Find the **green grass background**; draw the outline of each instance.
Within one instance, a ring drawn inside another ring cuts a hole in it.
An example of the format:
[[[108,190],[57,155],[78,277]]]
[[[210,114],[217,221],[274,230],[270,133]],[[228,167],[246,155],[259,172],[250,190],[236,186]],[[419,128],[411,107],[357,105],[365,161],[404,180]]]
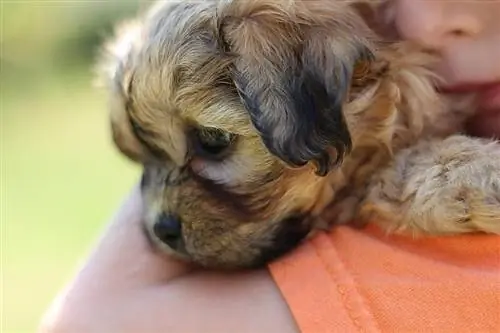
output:
[[[122,157],[111,144],[105,93],[92,85],[93,76],[92,67],[97,48],[104,37],[110,34],[113,23],[136,13],[146,2],[117,0],[61,1],[12,1],[0,0],[1,6],[1,115],[1,232],[2,288],[1,292],[2,332],[34,332],[42,315],[58,291],[70,279],[97,239],[123,198],[139,176],[139,168]]]

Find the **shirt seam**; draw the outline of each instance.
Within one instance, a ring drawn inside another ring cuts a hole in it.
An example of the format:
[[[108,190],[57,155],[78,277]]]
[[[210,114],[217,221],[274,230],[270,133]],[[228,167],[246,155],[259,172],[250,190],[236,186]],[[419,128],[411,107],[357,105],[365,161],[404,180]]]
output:
[[[374,317],[373,316],[367,303],[357,288],[358,284],[354,276],[350,273],[331,239],[325,235],[319,235],[313,242],[314,253],[324,267],[335,286],[345,309],[355,328],[361,332],[381,332]],[[331,259],[327,260],[318,248],[318,242],[324,242],[326,241],[330,244],[335,257],[333,261]]]

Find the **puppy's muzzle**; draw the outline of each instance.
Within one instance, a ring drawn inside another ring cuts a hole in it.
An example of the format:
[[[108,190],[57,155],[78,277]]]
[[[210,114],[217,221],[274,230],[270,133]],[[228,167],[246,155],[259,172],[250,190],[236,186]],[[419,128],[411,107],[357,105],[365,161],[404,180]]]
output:
[[[153,227],[153,233],[160,241],[164,243],[171,248],[171,249],[181,253],[185,252],[183,239],[182,235],[181,220],[176,216],[171,214],[167,214],[163,213],[158,218]]]

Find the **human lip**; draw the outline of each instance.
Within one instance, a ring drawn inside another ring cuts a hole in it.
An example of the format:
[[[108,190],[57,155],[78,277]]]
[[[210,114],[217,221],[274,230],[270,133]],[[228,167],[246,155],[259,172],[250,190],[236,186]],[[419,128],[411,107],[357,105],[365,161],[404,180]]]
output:
[[[480,108],[484,110],[496,110],[500,109],[500,82],[493,82],[495,83],[473,84],[463,84],[452,86],[447,86],[439,88],[440,92],[448,94],[455,93],[472,93],[476,94],[478,103]]]

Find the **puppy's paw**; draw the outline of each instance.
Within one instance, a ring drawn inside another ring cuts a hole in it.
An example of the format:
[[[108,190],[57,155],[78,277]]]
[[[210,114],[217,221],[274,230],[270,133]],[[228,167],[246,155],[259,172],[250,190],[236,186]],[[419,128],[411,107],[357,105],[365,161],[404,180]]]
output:
[[[435,140],[423,141],[411,148],[405,150],[398,154],[391,166],[383,170],[374,178],[367,195],[360,208],[360,219],[379,224],[389,231],[401,233],[441,235],[480,232],[500,234],[500,143],[496,142],[456,135],[443,140]]]

